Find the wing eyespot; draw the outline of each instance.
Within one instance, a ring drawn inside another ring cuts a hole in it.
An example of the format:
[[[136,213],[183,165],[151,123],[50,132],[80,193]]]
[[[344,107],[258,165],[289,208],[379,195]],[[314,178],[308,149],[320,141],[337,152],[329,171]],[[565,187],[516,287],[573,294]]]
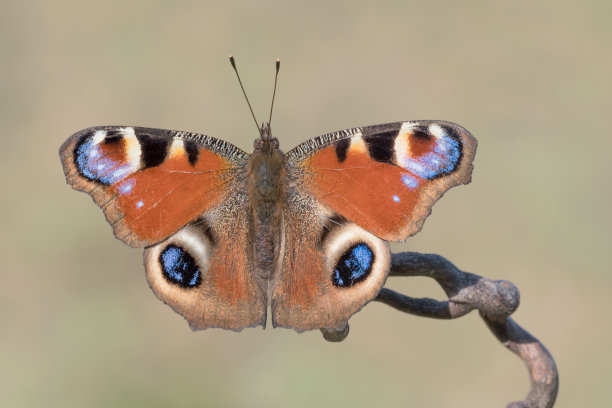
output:
[[[146,249],[144,254],[146,275],[150,285],[159,297],[170,296],[178,290],[190,290],[199,287],[206,278],[210,264],[210,258],[213,251],[213,245],[206,230],[208,226],[203,222],[188,225],[162,243]]]
[[[97,130],[88,131],[81,136],[74,146],[73,155],[74,165],[80,175],[90,181],[106,186],[112,185],[121,181],[140,168],[140,145],[130,133],[130,128],[123,129]]]
[[[375,261],[375,254],[365,241],[355,244],[345,251],[339,259],[334,268],[332,276],[332,281],[335,287],[351,287],[365,280],[370,274]]]
[[[169,282],[185,288],[191,288],[199,286],[201,282],[201,277],[200,270],[194,258],[190,254],[181,247],[176,245],[170,244],[165,247],[160,253],[159,257],[159,261],[164,278]]]
[[[325,254],[326,260],[327,272],[332,285],[339,290],[362,287],[367,291],[366,287],[373,285],[380,288],[387,275],[390,261],[390,251],[387,243],[349,221],[332,223],[333,227],[323,227],[330,230],[322,237],[321,248]]]

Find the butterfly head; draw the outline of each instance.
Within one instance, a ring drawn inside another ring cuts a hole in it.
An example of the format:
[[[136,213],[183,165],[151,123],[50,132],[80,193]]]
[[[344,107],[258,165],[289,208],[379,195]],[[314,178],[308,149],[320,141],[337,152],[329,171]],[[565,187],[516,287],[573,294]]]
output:
[[[256,139],[254,143],[254,148],[256,151],[267,152],[271,152],[279,148],[279,142],[277,138],[272,137],[271,132],[270,123],[262,123],[260,130],[260,138]]]

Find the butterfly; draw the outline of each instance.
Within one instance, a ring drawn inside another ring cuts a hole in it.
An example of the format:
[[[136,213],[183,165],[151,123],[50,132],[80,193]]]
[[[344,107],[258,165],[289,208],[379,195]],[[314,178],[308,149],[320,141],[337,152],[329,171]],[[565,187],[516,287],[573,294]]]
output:
[[[467,130],[453,123],[440,121],[408,121],[342,130],[310,139],[284,154],[266,126],[249,154],[222,140],[200,134],[148,128],[108,126],[87,128],[71,136],[59,149],[67,181],[74,189],[89,193],[104,212],[117,238],[132,247],[144,247],[145,278],[157,297],[185,318],[194,330],[217,327],[235,330],[266,324],[267,306],[271,306],[272,326],[288,327],[300,331],[319,328],[338,329],[344,327],[350,317],[376,296],[385,282],[391,262],[388,241],[402,241],[419,231],[433,204],[452,186],[469,182],[477,142]]]
[[[385,283],[390,266],[389,241],[403,241],[420,230],[434,203],[452,186],[469,183],[477,142],[465,128],[446,121],[407,121],[342,130],[319,136],[302,143],[285,154],[279,148],[279,140],[272,137],[269,122],[262,125],[251,155],[225,141],[196,133],[138,127],[106,126],[83,129],[66,140],[59,151],[67,182],[76,190],[87,192],[102,209],[117,238],[131,247],[144,247],[145,278],[157,297],[186,319],[193,330],[216,327],[239,331],[246,327],[265,326],[269,306],[273,325],[302,331],[320,328],[342,330],[350,317],[376,296]]]

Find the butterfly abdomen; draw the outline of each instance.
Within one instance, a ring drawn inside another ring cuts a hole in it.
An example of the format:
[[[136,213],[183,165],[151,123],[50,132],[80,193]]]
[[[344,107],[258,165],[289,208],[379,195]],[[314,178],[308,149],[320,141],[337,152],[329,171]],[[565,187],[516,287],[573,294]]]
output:
[[[285,183],[286,175],[284,155],[279,149],[267,151],[255,150],[248,163],[248,176],[247,189],[251,202],[251,210],[252,214],[249,229],[249,235],[252,245],[251,256],[258,282],[263,293],[267,294],[274,273],[278,268],[279,247],[281,243],[282,213],[283,204],[285,200]]]

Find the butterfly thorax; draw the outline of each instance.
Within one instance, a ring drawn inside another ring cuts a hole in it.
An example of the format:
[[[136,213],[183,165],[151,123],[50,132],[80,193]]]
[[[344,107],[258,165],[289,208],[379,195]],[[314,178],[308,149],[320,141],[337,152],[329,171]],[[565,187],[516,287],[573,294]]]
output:
[[[278,147],[278,140],[274,138],[262,138],[255,141],[255,150],[249,158],[247,191],[250,199],[251,223],[249,227],[249,234],[251,245],[250,258],[256,272],[258,282],[263,292],[267,294],[268,289],[277,269],[282,235],[282,210],[285,199],[285,182],[286,176],[285,157]]]

